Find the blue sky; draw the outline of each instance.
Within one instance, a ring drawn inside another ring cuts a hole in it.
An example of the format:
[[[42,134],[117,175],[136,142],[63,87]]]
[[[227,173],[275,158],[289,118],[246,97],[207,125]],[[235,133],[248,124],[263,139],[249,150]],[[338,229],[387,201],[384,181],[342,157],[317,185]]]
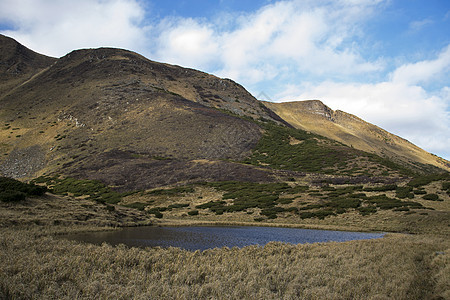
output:
[[[109,0],[1,0],[0,5],[0,32],[14,38],[35,51],[57,57],[62,56],[74,49],[107,46],[124,48],[138,52],[150,59],[198,69],[237,81],[256,96],[263,93],[275,102],[313,99],[319,99],[332,108],[352,113],[391,132],[407,139],[428,151],[450,160],[450,0],[295,0],[278,1],[198,0],[171,1]]]

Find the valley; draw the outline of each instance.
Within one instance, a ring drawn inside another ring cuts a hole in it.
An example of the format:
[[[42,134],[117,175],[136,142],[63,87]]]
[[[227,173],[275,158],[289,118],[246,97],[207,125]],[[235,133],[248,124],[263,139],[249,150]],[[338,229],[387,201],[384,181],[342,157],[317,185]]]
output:
[[[450,297],[449,277],[450,179],[449,162],[425,151],[403,139],[347,113],[332,110],[320,101],[269,103],[257,100],[238,83],[199,71],[152,61],[128,50],[108,48],[76,50],[58,59],[40,55],[5,36],[0,36],[0,261],[3,271],[0,275],[0,298],[114,298],[121,299],[158,297],[162,299],[254,298],[271,299],[445,299]],[[286,227],[388,233],[383,239],[298,245],[270,243],[262,247],[225,248],[191,251],[174,248],[139,248],[86,244],[56,238],[67,233],[115,230],[119,228],[144,225],[157,226],[225,225]]]

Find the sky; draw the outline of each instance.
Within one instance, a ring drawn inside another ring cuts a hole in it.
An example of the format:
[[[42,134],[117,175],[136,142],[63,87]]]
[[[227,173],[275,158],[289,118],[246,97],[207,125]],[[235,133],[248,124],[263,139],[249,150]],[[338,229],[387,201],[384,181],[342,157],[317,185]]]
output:
[[[450,0],[444,0],[258,0],[147,0],[0,0],[0,33],[10,36],[34,51],[51,56],[60,57],[73,50],[82,48],[113,47],[125,48],[139,53],[150,59],[197,69],[236,81],[259,99],[277,102],[319,99],[331,108],[354,114],[367,121],[404,138],[432,153],[450,160]]]

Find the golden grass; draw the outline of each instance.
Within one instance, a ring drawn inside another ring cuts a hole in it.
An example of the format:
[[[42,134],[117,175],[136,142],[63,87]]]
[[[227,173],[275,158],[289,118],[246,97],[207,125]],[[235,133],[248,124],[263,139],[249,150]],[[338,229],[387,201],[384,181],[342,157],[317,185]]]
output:
[[[107,206],[80,197],[78,198],[59,196],[51,194],[47,194],[43,197],[35,198],[29,198],[25,201],[17,203],[6,203],[0,202],[0,227],[23,226],[39,225],[44,226],[53,226],[57,225],[68,226],[91,226],[102,227],[106,226],[110,227],[125,226],[148,225],[152,224],[152,218],[147,214],[134,209],[118,206],[110,206],[115,210],[109,211]]]
[[[334,243],[295,245],[272,242],[263,247],[225,248],[191,252],[175,248],[128,248],[124,246],[113,247],[106,244],[100,246],[69,241],[41,235],[38,230],[15,230],[4,228],[0,230],[0,262],[2,269],[0,276],[0,298],[35,299],[243,299],[429,299],[433,297],[449,297],[448,279],[450,275],[449,261],[450,255],[449,243],[443,239],[427,236],[389,235],[383,239]]]
[[[129,248],[125,246],[93,245],[62,239],[56,235],[85,231],[110,230],[118,227],[151,223],[161,225],[204,225],[219,224],[279,226],[347,230],[371,229],[370,222],[399,230],[406,220],[391,212],[383,212],[358,219],[358,214],[320,220],[306,220],[302,223],[296,223],[288,218],[279,218],[270,223],[238,222],[241,217],[218,219],[211,215],[169,219],[155,219],[142,212],[117,206],[114,211],[107,210],[104,206],[85,199],[48,195],[42,198],[30,199],[22,203],[0,205],[0,299],[450,299],[450,244],[444,218],[437,218],[434,223],[417,213],[417,223],[422,222],[422,231],[434,233],[417,235],[389,234],[383,239],[295,245],[273,242],[263,247],[224,248],[193,252],[175,248]],[[206,195],[209,191],[199,191]]]

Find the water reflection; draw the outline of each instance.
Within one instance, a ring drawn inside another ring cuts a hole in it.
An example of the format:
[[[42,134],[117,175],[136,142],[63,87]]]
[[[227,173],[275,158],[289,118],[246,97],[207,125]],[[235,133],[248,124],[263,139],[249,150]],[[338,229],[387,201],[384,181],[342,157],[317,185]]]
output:
[[[296,244],[301,243],[309,243],[335,241],[340,242],[354,240],[380,238],[385,234],[381,233],[370,233],[316,230],[292,228],[236,226],[209,226],[187,227],[158,227],[147,226],[139,227],[125,228],[117,231],[77,234],[66,236],[69,239],[97,244],[105,242],[112,245],[123,244],[130,246],[149,247],[153,247],[157,246],[164,247],[177,247],[189,250],[202,250],[219,247],[242,247],[255,244],[263,246],[271,241],[277,241]]]

